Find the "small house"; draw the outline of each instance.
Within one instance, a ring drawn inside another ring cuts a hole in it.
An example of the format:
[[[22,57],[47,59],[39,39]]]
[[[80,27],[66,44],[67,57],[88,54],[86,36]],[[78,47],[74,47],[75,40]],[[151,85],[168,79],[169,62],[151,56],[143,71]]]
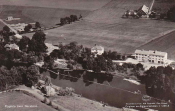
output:
[[[91,48],[91,53],[94,53],[96,55],[102,55],[104,52],[104,47],[97,45],[95,45],[95,46]]]
[[[13,20],[13,16],[9,16],[5,19],[8,21],[12,21]]]

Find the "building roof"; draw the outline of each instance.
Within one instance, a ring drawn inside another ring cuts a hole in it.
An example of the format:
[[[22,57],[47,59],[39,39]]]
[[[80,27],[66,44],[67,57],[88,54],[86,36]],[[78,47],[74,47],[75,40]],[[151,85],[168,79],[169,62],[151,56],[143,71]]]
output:
[[[166,52],[156,51],[151,50],[147,51],[143,50],[136,50],[135,53],[149,55],[151,55],[164,56],[168,54]]]
[[[104,47],[97,45],[93,47],[92,46],[91,50],[104,50]]]
[[[49,43],[45,43],[45,45],[49,48],[47,49],[48,53],[47,51],[48,56],[54,49],[58,49],[60,48]]]
[[[144,5],[140,7],[138,11],[142,11],[146,14],[150,13],[149,12],[149,7],[148,7],[145,5]]]

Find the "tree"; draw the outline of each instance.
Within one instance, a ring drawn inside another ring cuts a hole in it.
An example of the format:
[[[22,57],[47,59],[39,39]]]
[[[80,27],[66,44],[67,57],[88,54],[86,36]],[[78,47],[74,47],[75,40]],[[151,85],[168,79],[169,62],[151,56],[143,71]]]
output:
[[[32,25],[31,24],[27,24],[29,25],[25,26],[24,30],[25,32],[29,32],[32,27]]]
[[[9,39],[10,33],[10,28],[8,26],[4,26],[3,29],[2,33],[4,41],[5,42],[9,42],[11,40]]]
[[[30,42],[29,40],[29,45],[28,49],[29,51],[42,52],[46,52],[47,47],[44,42],[46,38],[44,32],[40,31],[37,31],[33,36],[31,40]]]
[[[28,67],[25,77],[26,81],[25,83],[26,85],[31,87],[32,86],[38,82],[40,75],[39,71],[39,67],[38,67],[34,65],[30,65],[32,66]]]
[[[60,18],[60,25],[62,25],[66,24],[65,21],[66,23],[65,18]]]
[[[170,8],[167,13],[167,18],[172,21],[175,22],[175,6],[174,6]]]
[[[35,24],[35,28],[41,28],[41,26],[39,22],[36,22]]]
[[[10,29],[7,25],[3,27],[3,31],[7,32],[8,34],[10,31]]]
[[[22,38],[18,43],[19,49],[23,51],[27,51],[27,50],[30,40],[28,37],[24,36]]]
[[[89,70],[93,70],[94,65],[93,67],[93,65],[94,59],[90,57],[88,57],[86,62],[84,63],[86,64],[85,67],[85,68]]]
[[[75,15],[70,15],[71,22],[74,22],[78,20],[78,17]]]
[[[116,60],[117,58],[117,52],[115,51],[112,52],[108,54],[110,55],[107,55],[111,58],[109,59]]]
[[[168,66],[164,68],[164,74],[168,75],[170,77],[171,76],[173,71],[172,67]]]

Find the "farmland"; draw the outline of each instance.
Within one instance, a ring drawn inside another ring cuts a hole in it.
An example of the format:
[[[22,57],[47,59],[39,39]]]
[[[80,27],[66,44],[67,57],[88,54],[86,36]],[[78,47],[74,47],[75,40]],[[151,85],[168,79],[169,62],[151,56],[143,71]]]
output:
[[[15,18],[20,18],[22,19],[8,22],[6,23],[19,23],[17,22],[24,23],[33,23],[37,21],[39,21],[43,26],[47,27],[54,26],[54,25],[59,23],[60,22],[60,18],[63,17],[69,16],[73,14],[77,15],[79,17],[80,13],[82,16],[86,16],[90,11],[84,10],[82,10],[66,9],[52,8],[34,7],[20,6],[12,6],[4,5],[1,7],[2,12],[1,13],[0,18],[5,19],[9,16],[13,16]]]
[[[131,9],[133,10],[138,9],[144,4],[150,6],[152,0],[112,0],[100,8],[99,7],[93,11],[86,10],[79,8],[78,10],[72,9],[47,8],[39,7],[9,6],[10,7],[14,7],[14,10],[21,10],[22,15],[34,21],[38,21],[44,26],[49,27],[54,25],[59,22],[60,17],[65,17],[73,14],[77,15],[82,14],[83,20],[54,29],[49,30],[45,31],[47,33],[47,37],[46,41],[54,44],[58,44],[59,42],[68,43],[74,41],[76,41],[84,46],[91,47],[95,44],[101,45],[105,47],[105,50],[113,50],[122,53],[133,53],[135,49],[152,40],[171,30],[175,28],[175,23],[167,21],[162,20],[138,19],[122,19],[121,17],[126,10]],[[166,11],[173,3],[167,3],[156,2],[153,9],[159,9],[163,7],[162,10]],[[31,37],[33,34],[26,34],[26,36]],[[9,8],[4,8],[5,10]],[[68,5],[71,2],[69,1]],[[96,2],[99,0],[95,0]],[[4,7],[8,7],[8,6],[4,6]]]
[[[106,3],[110,1],[111,0],[36,0],[38,1],[32,0],[14,0],[16,1],[12,0],[1,0],[0,3],[0,4],[5,5],[23,6],[30,6],[37,7],[54,8],[70,9],[87,10],[95,10],[106,4]]]
[[[133,53],[134,50],[138,47],[162,35],[162,33],[166,32],[170,30],[174,29],[174,27],[175,23],[161,20],[139,19],[122,19],[121,17],[124,12],[128,9],[137,9],[142,5],[144,4],[149,5],[151,2],[151,0],[113,0],[101,8],[92,12],[82,21],[64,26],[59,28],[47,31],[47,38],[48,36],[47,42],[52,42],[50,43],[58,44],[58,42],[68,43],[72,41],[76,41],[81,44],[88,47],[92,47],[94,44],[98,44],[104,46],[106,50],[114,50],[121,53]],[[157,3],[155,6],[158,7]]]
[[[0,94],[0,105],[1,103],[0,107],[1,111],[56,111],[56,110],[47,105],[40,102],[34,98],[22,93],[16,92],[12,92],[14,93],[4,93]],[[17,106],[15,107],[7,108],[9,105],[9,107],[12,106]],[[31,106],[31,107],[25,107],[25,105],[30,106]],[[6,107],[4,106],[7,105]],[[38,107],[34,107],[35,106],[36,106]],[[34,106],[32,107],[32,105]],[[22,107],[19,107],[20,106]]]

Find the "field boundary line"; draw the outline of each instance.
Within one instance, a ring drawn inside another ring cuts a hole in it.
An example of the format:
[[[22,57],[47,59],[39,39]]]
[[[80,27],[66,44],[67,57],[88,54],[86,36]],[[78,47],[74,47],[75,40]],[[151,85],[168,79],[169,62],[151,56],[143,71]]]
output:
[[[175,32],[175,29],[171,29],[173,30],[169,30],[159,34],[162,34],[158,36],[153,38],[154,39],[151,39],[147,42],[142,44],[138,47],[135,49],[135,50],[142,47],[143,46],[159,38],[164,37],[164,36],[172,33]]]

